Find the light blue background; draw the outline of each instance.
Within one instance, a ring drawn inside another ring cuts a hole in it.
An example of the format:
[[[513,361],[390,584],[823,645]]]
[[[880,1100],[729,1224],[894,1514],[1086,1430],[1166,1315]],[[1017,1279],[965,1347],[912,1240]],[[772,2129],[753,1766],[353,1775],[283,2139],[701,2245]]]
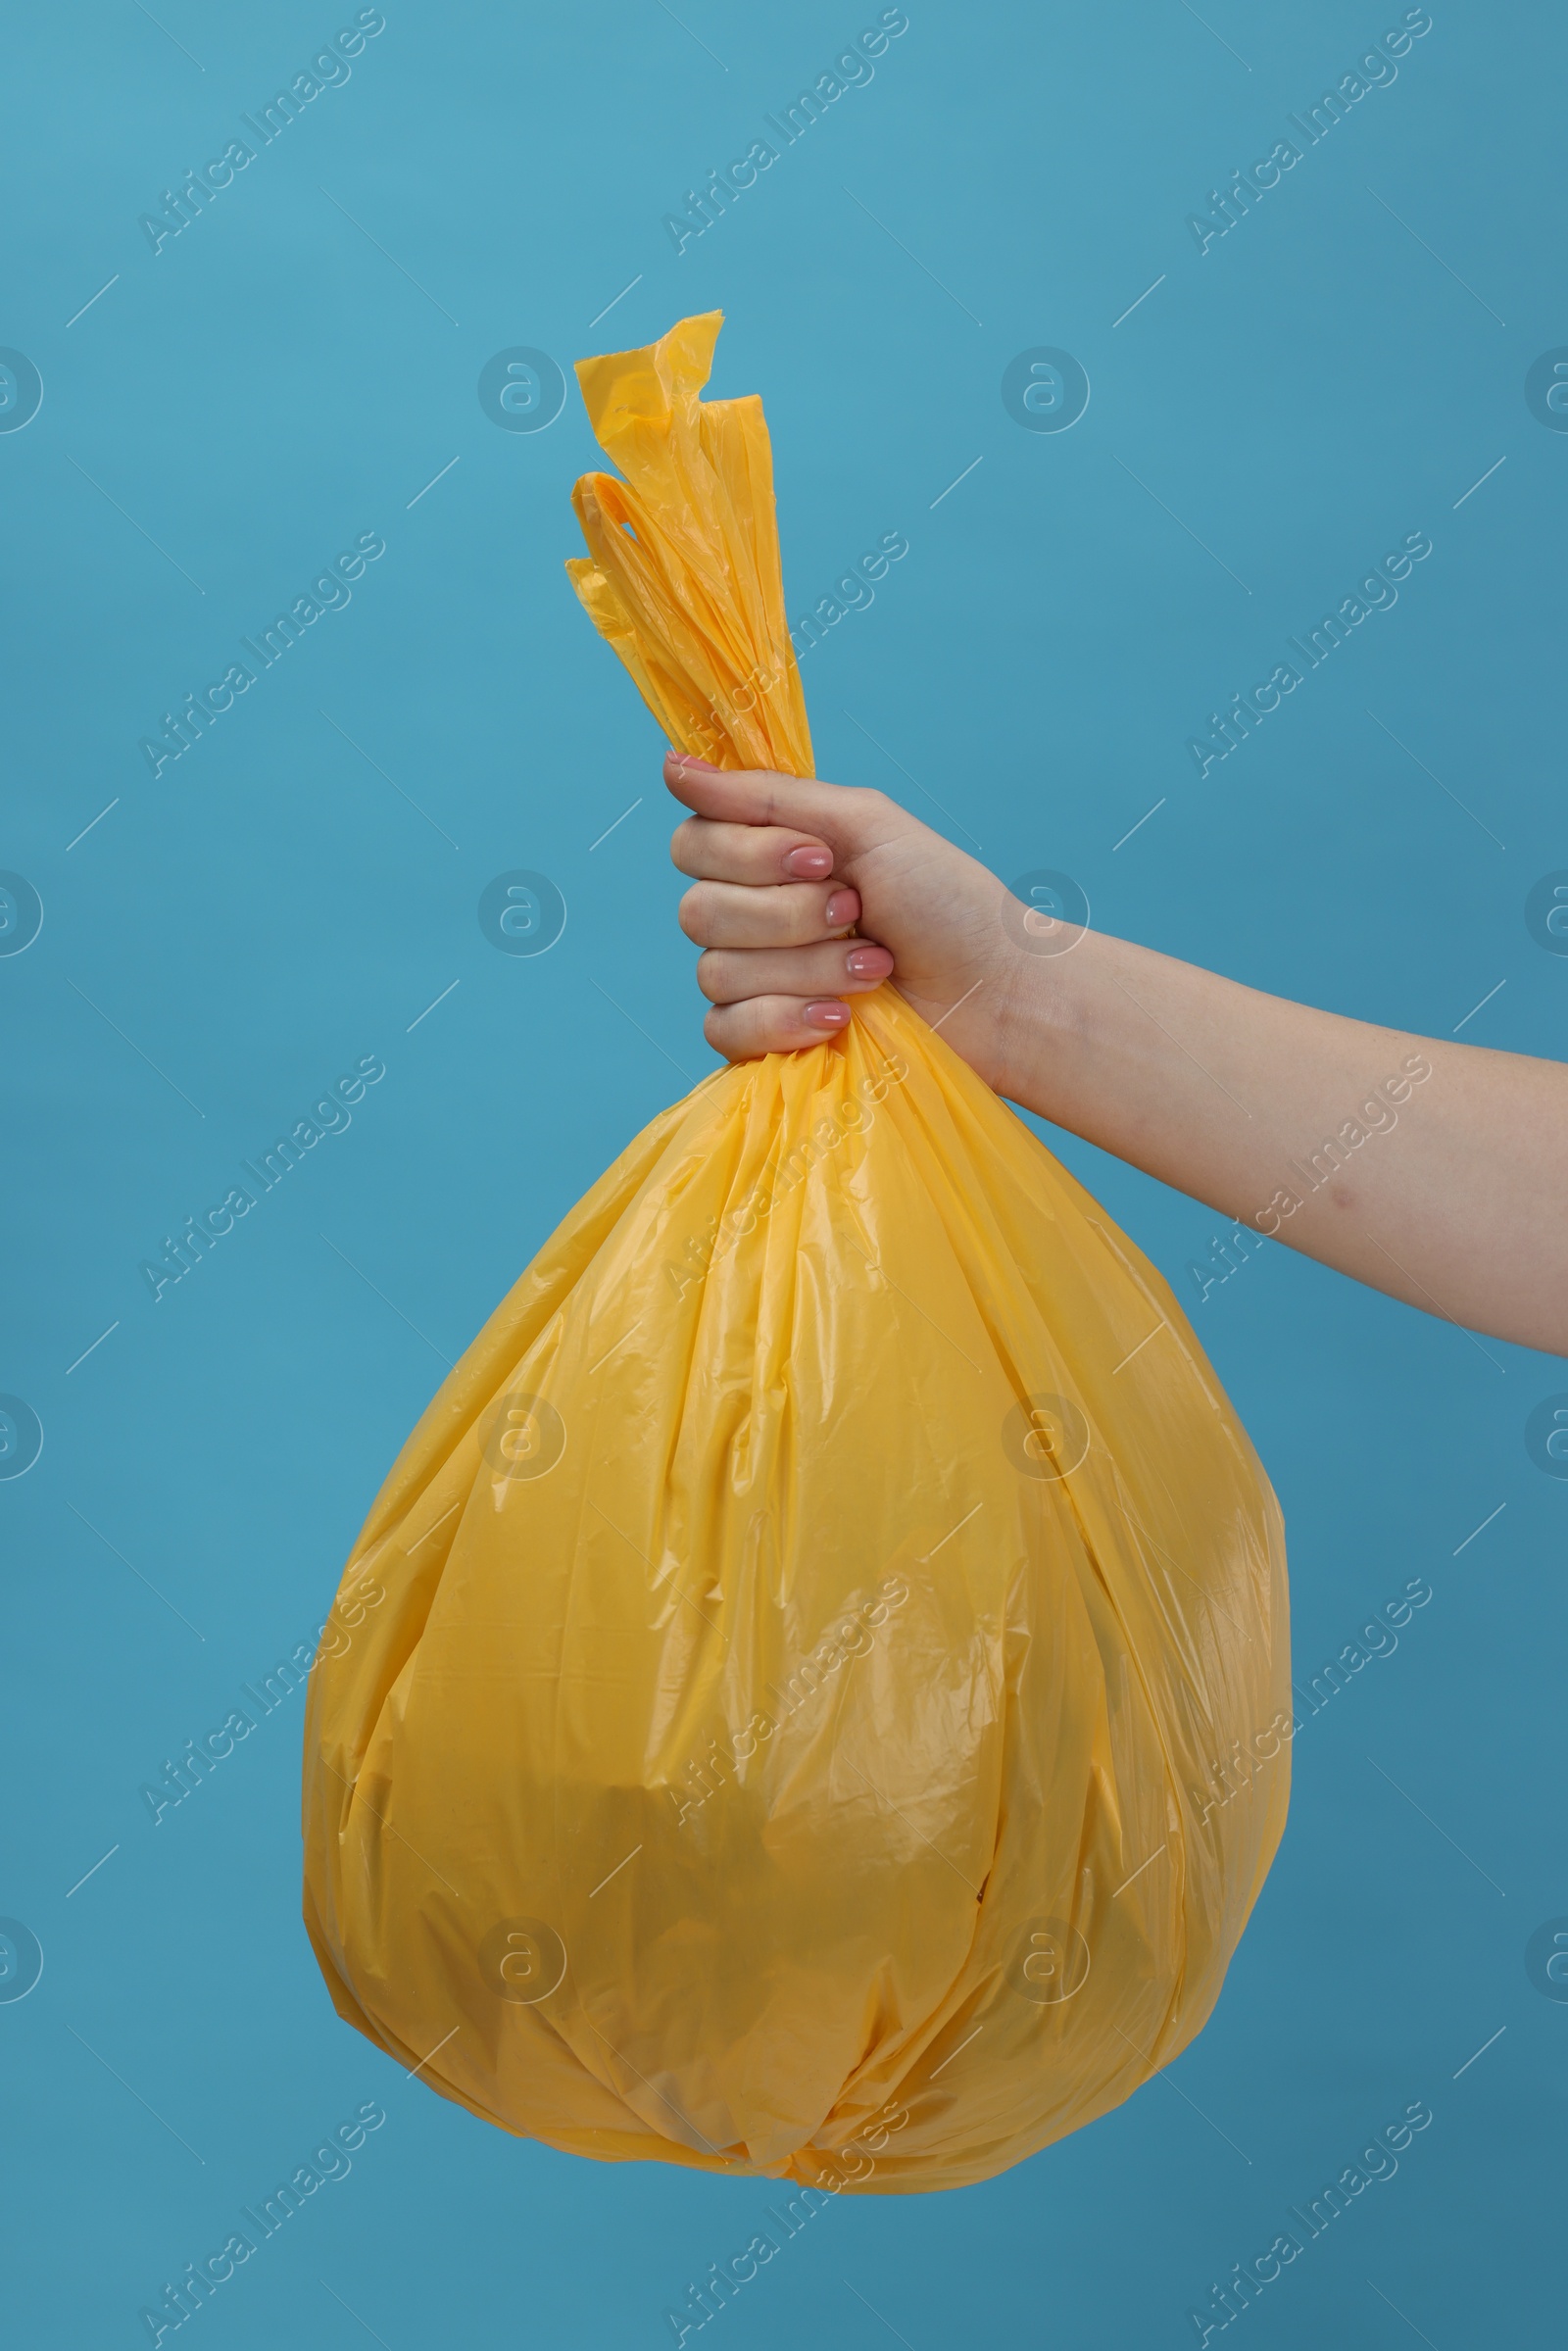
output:
[[[762,391],[773,434],[791,611],[891,529],[911,551],[804,662],[821,773],[950,809],[998,871],[1070,870],[1103,926],[1285,995],[1432,1034],[1487,1046],[1560,1053],[1568,968],[1524,928],[1530,884],[1568,860],[1560,746],[1568,445],[1525,407],[1526,367],[1568,335],[1558,250],[1565,20],[1548,6],[1445,1],[1399,70],[1203,256],[1183,221],[1402,13],[1356,0],[909,8],[909,30],[715,226],[677,258],[661,219],[825,67],[875,7],[400,5],[352,71],[155,258],[136,220],[296,73],[353,9],[91,0],[12,19],[1,150],[8,268],[0,337],[42,370],[42,411],[1,444],[10,666],[0,859],[42,893],[42,934],[0,971],[8,1043],[7,1310],[0,1380],[42,1417],[42,1458],[1,1493],[7,1812],[0,1904],[42,1940],[43,1980],[0,2016],[8,2110],[6,2338],[21,2347],[134,2344],[139,2311],[365,2099],[388,2125],[192,2322],[209,2351],[275,2345],[656,2346],[687,2282],[743,2244],[769,2190],[651,2167],[600,2168],[504,2137],[424,2090],[334,2020],[298,1920],[297,1704],[154,1828],[136,1790],[320,1618],[370,1495],[435,1383],[558,1219],[642,1122],[711,1065],[675,906],[655,730],[566,590],[570,481],[596,458],[575,394],[547,432],[501,432],[476,401],[483,363],[516,343],[570,361],[722,305],[716,392]],[[1270,1247],[1200,1305],[1184,1269],[1223,1228],[1207,1210],[1060,1137],[1060,1151],[1179,1287],[1281,1493],[1291,1539],[1299,1681],[1414,1576],[1434,1592],[1399,1641],[1301,1731],[1287,1838],[1209,2030],[1123,2110],[986,2187],[915,2200],[844,2200],[761,2275],[705,2337],[734,2351],[1027,2341],[1096,2351],[1197,2341],[1186,2313],[1414,2098],[1434,2125],[1238,2325],[1251,2351],[1538,2341],[1562,2312],[1561,2123],[1568,2014],[1526,1979],[1526,1938],[1568,1905],[1563,1850],[1564,1484],[1531,1463],[1522,1428],[1564,1366],[1424,1317]],[[364,1053],[388,1066],[353,1118],[156,1307],[136,1265]],[[1243,750],[1199,782],[1185,738],[1413,530],[1434,554]],[[192,752],[152,780],[137,742],[366,529],[387,554]],[[477,928],[479,891],[512,866],[552,875],[570,918],[545,957],[500,955]],[[1071,432],[1021,431],[998,392],[1008,360],[1041,343],[1077,356],[1093,397]]]

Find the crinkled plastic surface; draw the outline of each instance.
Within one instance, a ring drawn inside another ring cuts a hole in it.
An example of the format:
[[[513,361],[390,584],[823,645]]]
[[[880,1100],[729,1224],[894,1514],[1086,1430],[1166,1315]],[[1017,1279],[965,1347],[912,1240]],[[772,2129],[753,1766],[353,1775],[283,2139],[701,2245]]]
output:
[[[814,1050],[718,1071],[644,1130],[549,1241],[438,1393],[399,1457],[354,1551],[311,1684],[305,1765],[306,1921],[338,2012],[435,2088],[508,2130],[605,2160],[650,2158],[851,2191],[928,2190],[986,2179],[1115,2105],[1191,2041],[1211,2009],[1286,1818],[1290,1714],[1283,1541],[1276,1503],[1249,1442],[1166,1284],[1019,1120],[894,993],[857,999],[849,1031]],[[767,435],[758,400],[702,404],[718,316],[578,369],[595,433],[626,477],[586,476],[576,499],[591,557],[570,566],[579,596],[674,743],[720,762],[810,772],[809,737],[783,612]]]

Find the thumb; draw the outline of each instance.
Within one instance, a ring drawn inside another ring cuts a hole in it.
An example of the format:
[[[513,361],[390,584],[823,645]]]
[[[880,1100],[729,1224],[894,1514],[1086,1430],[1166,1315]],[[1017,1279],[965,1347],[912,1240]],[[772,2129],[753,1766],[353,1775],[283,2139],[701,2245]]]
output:
[[[663,779],[674,797],[701,816],[721,822],[788,827],[814,835],[845,857],[862,854],[883,833],[897,829],[903,812],[879,795],[768,770],[720,770],[672,750],[663,760]]]

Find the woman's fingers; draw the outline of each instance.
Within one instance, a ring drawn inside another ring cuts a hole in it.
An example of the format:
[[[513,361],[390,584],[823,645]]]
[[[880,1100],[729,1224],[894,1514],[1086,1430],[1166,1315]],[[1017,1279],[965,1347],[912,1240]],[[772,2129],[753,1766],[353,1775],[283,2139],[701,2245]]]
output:
[[[761,770],[721,770],[671,752],[665,758],[662,776],[671,793],[702,817],[754,828],[799,826],[803,835],[831,846],[840,864],[901,835],[925,829],[882,794]]]
[[[672,862],[694,882],[678,908],[681,928],[703,950],[698,980],[712,1005],[703,1025],[708,1042],[732,1062],[806,1049],[845,1029],[852,1015],[843,998],[872,990],[893,975],[894,955],[873,941],[846,937],[862,915],[859,893],[833,873],[884,843],[923,829],[883,796],[770,772],[722,771],[671,752],[664,764],[664,783],[694,812],[677,828],[671,846]]]
[[[733,1062],[775,1053],[792,1052],[822,1043],[824,1038],[842,1031],[852,1017],[848,1005],[833,999],[808,1000],[777,995],[752,998],[740,1003],[711,1008],[705,1019],[704,1034],[711,1047]]]
[[[701,947],[731,949],[803,947],[846,931],[858,918],[860,904],[858,892],[846,886],[819,882],[798,882],[757,887],[726,881],[698,881],[682,900],[677,915],[684,933]]]
[[[825,943],[795,949],[710,950],[700,957],[696,970],[701,991],[716,1005],[731,1005],[753,997],[809,999],[863,993],[882,984],[892,973],[895,958],[887,949],[869,942]]]
[[[693,878],[718,880],[741,885],[776,884],[788,880],[825,880],[833,872],[833,853],[824,844],[795,829],[778,826],[750,826],[692,816],[675,830],[671,844],[671,858],[678,870]]]

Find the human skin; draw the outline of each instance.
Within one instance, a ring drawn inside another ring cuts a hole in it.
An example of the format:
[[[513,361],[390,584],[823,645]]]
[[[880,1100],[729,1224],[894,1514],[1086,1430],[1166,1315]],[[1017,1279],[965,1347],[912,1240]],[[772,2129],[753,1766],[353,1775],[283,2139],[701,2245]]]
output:
[[[663,764],[665,785],[692,812],[673,834],[672,860],[694,883],[680,904],[680,926],[699,947],[708,1042],[732,1061],[816,1045],[848,1023],[852,997],[890,983],[998,1093],[1222,1212],[1379,1290],[1478,1332],[1568,1354],[1568,1066],[1417,1036],[1294,1004],[1102,933],[1042,927],[992,873],[879,793],[763,772],[720,771],[671,752]],[[1310,1157],[1351,1122],[1368,1131],[1364,1108],[1412,1056],[1430,1070],[1325,1182],[1309,1185]]]

